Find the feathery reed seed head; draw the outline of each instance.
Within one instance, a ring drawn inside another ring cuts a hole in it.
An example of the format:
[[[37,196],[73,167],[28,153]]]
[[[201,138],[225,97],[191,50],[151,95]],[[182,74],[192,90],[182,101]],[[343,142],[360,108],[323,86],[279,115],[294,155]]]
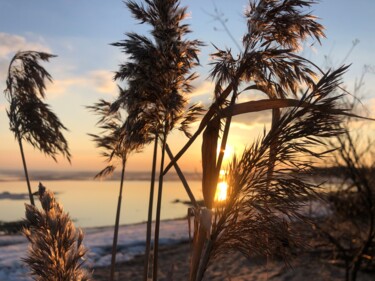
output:
[[[30,242],[27,257],[22,260],[30,267],[34,280],[41,281],[59,281],[63,280],[76,281],[90,281],[90,275],[87,270],[83,267],[86,250],[82,243],[83,239],[83,233],[81,229],[76,229],[68,214],[64,212],[63,208],[55,199],[54,194],[50,191],[46,190],[40,182],[39,187],[39,197],[42,207],[42,211],[31,205],[25,204],[26,210],[26,221],[28,226],[24,228],[23,233]]]

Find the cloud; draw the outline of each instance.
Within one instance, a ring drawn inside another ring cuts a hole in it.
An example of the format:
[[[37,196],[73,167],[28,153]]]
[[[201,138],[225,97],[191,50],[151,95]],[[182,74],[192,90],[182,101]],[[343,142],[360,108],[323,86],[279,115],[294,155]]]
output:
[[[19,35],[11,34],[0,32],[0,59],[8,59],[12,55],[18,51],[25,50],[41,51],[46,52],[51,52],[50,48],[45,45],[43,38],[36,38],[30,39]]]
[[[214,85],[212,82],[208,81],[204,81],[196,85],[192,92],[189,96],[190,98],[197,97],[205,95],[212,96],[213,94],[214,89]]]
[[[59,79],[55,79],[53,83],[49,85],[47,90],[49,98],[54,98],[62,96],[74,90],[76,92],[77,89],[86,91],[95,92],[102,94],[108,94],[106,95],[116,96],[118,91],[116,84],[113,80],[113,75],[110,71],[104,70],[96,70],[87,73],[83,75],[76,77],[71,77]]]
[[[11,57],[18,51],[23,51],[28,50],[48,52],[51,53],[50,48],[44,43],[44,39],[40,37],[35,36],[31,34],[27,38],[19,35],[11,34],[0,32],[0,77],[7,77],[7,71],[8,67]]]
[[[241,114],[234,117],[233,116],[233,121],[234,121],[238,124],[240,124],[248,126],[253,126],[257,124],[265,124],[270,123],[272,119],[272,115],[270,110],[265,110],[267,111],[254,112],[245,114]]]
[[[241,122],[237,122],[233,121],[231,124],[232,129],[233,128],[237,128],[241,130],[250,130],[254,129],[254,127],[259,123],[246,124]]]
[[[369,111],[371,116],[369,117],[375,118],[374,114],[375,110],[375,96],[374,98],[370,98],[367,104],[368,104],[368,111]]]
[[[87,77],[88,82],[91,82],[97,92],[112,95],[117,95],[117,88],[116,84],[113,80],[113,78],[114,74],[112,72],[105,70],[97,70],[89,73]]]
[[[71,89],[71,88],[75,87],[79,85],[85,85],[85,79],[81,78],[67,78],[65,79],[54,79],[53,83],[50,83],[47,87],[47,94],[49,98],[56,98],[64,95],[69,93]]]

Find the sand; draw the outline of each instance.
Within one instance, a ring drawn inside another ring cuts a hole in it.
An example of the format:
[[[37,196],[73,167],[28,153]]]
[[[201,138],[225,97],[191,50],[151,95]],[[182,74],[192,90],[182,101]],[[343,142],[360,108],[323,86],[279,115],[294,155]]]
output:
[[[257,257],[246,259],[238,253],[230,254],[223,256],[212,262],[207,271],[204,280],[208,280],[217,281],[221,280],[232,281],[260,281],[264,280],[281,281],[337,281],[345,280],[345,271],[342,266],[333,264],[312,249],[307,253],[295,257],[291,262],[292,268],[286,266],[283,261],[275,259],[266,260],[265,258]],[[162,281],[172,280],[177,281],[182,280],[188,280],[188,270],[190,247],[189,243],[185,242],[177,245],[169,246],[163,246],[159,255],[160,259],[159,280]],[[142,280],[143,266],[143,256],[137,256],[133,260],[118,264],[116,270],[116,280],[126,280],[135,281]],[[109,272],[109,267],[99,267],[94,269],[94,280],[102,281],[108,280]],[[375,273],[362,273],[361,271],[356,281],[375,281]],[[172,276],[171,280],[167,277]]]

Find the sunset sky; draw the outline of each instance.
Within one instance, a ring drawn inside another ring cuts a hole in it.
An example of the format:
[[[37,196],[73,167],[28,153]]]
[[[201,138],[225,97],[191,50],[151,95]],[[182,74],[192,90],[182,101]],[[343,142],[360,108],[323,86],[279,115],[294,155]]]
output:
[[[73,158],[71,164],[60,157],[57,164],[25,143],[26,156],[30,169],[41,169],[98,170],[104,167],[103,160],[87,134],[100,132],[94,127],[98,118],[84,108],[101,98],[112,100],[117,94],[117,86],[113,79],[113,73],[126,58],[118,49],[108,44],[124,39],[124,33],[132,31],[143,33],[149,30],[148,26],[136,24],[121,0],[0,0],[0,89],[4,90],[8,64],[15,52],[21,50],[44,51],[59,55],[44,66],[54,78],[54,83],[47,86],[47,101],[69,131],[64,134],[69,142]],[[345,83],[350,92],[353,88],[355,79],[360,77],[365,64],[371,64],[375,72],[375,0],[322,0],[320,4],[314,6],[313,14],[321,17],[320,21],[326,28],[327,39],[322,41],[322,45],[304,46],[303,54],[320,66],[324,66],[324,57],[329,56],[331,65],[340,65],[352,46],[352,41],[358,39],[359,43],[353,50],[345,63],[352,63],[350,70],[345,76]],[[245,19],[242,15],[248,0],[187,0],[180,3],[187,6],[191,16],[187,21],[193,30],[191,37],[204,41],[207,45],[202,50],[200,56],[201,66],[195,69],[201,76],[194,84],[196,88],[192,94],[192,101],[200,101],[205,104],[209,103],[212,92],[213,83],[207,78],[210,67],[210,54],[214,49],[212,43],[221,48],[230,47],[235,53],[237,49],[220,24],[209,14],[214,14],[215,6],[227,21],[226,25],[239,43],[246,27]],[[1,92],[0,99],[0,169],[21,169],[22,165],[18,146],[9,128],[6,110],[8,103]],[[235,152],[240,153],[243,147],[251,143],[258,133],[269,120],[268,113],[238,117],[234,119],[229,144]],[[182,167],[189,171],[201,171],[200,139],[180,161]],[[361,93],[365,104],[375,117],[375,73],[369,73],[365,78],[365,85]],[[152,146],[146,148],[142,154],[135,155],[129,160],[128,169],[132,171],[150,170]],[[174,131],[168,141],[175,154],[187,139],[178,131]],[[375,126],[371,125],[369,130],[374,130]]]

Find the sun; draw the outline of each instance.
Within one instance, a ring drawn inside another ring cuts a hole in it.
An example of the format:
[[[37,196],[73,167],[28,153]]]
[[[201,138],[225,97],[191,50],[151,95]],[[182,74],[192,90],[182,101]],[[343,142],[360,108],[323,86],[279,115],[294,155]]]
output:
[[[223,161],[228,161],[233,157],[235,150],[234,151],[234,146],[230,145],[227,145],[225,149],[224,154]],[[218,145],[217,151],[217,155],[218,155],[220,151],[220,147]]]
[[[227,196],[228,184],[224,181],[222,181],[218,183],[216,190],[215,197],[215,201],[217,202],[221,202],[226,200]]]

